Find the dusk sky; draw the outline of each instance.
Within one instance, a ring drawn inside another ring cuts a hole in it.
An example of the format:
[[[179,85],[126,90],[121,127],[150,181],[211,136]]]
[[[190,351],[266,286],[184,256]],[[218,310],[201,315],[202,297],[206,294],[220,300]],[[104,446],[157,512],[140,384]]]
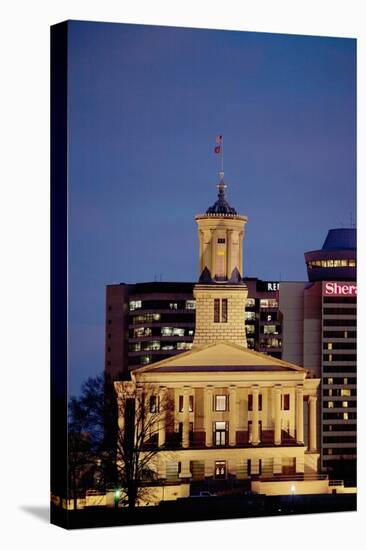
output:
[[[70,394],[78,394],[82,380],[104,369],[105,285],[118,282],[169,281],[196,281],[198,277],[198,239],[194,217],[216,201],[219,163],[213,150],[217,133],[224,136],[224,163],[228,202],[248,218],[244,243],[244,275],[271,280],[307,280],[303,252],[320,248],[329,228],[348,227],[356,221],[356,42],[351,39],[97,23],[70,22],[69,31],[69,386]]]

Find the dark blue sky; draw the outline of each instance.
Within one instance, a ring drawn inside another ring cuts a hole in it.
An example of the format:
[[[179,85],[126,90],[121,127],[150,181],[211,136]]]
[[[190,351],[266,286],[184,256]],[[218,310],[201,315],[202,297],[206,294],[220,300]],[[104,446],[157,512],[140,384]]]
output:
[[[356,179],[356,40],[349,39],[98,23],[70,22],[69,33],[69,290],[70,333],[69,376],[71,393],[78,393],[82,380],[103,370],[105,285],[109,283],[146,281],[161,277],[165,281],[195,281],[198,275],[198,243],[194,215],[203,211],[216,200],[218,159],[213,150],[215,135],[223,133],[225,146],[225,177],[230,205],[249,217],[244,244],[244,275],[267,279],[306,280],[303,252],[321,247],[329,228],[350,226],[351,215],[355,222]]]

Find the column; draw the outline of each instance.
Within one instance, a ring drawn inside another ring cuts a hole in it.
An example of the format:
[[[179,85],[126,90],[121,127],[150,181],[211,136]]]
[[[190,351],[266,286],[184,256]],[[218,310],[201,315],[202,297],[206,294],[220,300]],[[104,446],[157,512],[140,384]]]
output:
[[[206,266],[209,269],[211,269],[211,235],[210,231],[205,230],[203,233],[202,238],[202,256],[203,256],[201,273]]]
[[[165,479],[166,477],[166,463],[164,459],[162,457],[160,453],[159,453],[158,457],[158,461],[157,474],[159,479]]]
[[[251,461],[251,475],[259,475],[260,471],[260,468],[259,459],[255,458],[252,458]]]
[[[298,473],[303,474],[304,472],[305,467],[304,462],[304,455],[300,456],[295,458],[296,470],[297,475]]]
[[[233,230],[229,229],[227,231],[227,248],[226,246],[227,252],[227,263],[226,268],[227,274],[227,278],[230,279],[233,268],[232,263],[232,238]]]
[[[316,414],[316,410],[317,396],[309,396],[308,400],[309,406],[309,449],[310,452],[316,452],[317,446],[317,437]]]
[[[278,456],[276,457],[274,457],[273,466],[273,474],[282,474],[282,457]]]
[[[165,411],[166,405],[166,388],[160,388],[159,393],[159,397],[158,401],[159,411],[158,435],[158,446],[161,447],[165,445],[166,437],[166,409]]]
[[[183,423],[182,440],[182,444],[183,448],[188,448],[189,446],[189,387],[185,386],[183,392]]]
[[[229,409],[230,407],[229,414],[229,446],[236,446],[236,439],[237,417],[236,394],[236,386],[230,386],[229,391]]]
[[[125,424],[125,407],[126,399],[124,398],[118,398],[118,409],[119,413],[118,420],[118,425],[121,432],[125,431],[124,430]]]
[[[200,267],[200,274],[201,274],[205,266],[204,265],[204,236],[203,231],[200,230],[199,233],[199,241]]]
[[[213,387],[208,387],[204,389],[204,408],[205,430],[205,443],[207,447],[212,447],[212,431],[213,433],[212,424],[212,418],[213,396]]]
[[[304,444],[304,429],[303,406],[303,386],[297,386],[296,391],[296,420],[295,418],[296,424],[296,439],[298,444]]]
[[[216,273],[216,265],[217,245],[217,241],[216,234],[215,230],[211,230],[211,277],[214,278]]]
[[[275,445],[280,445],[281,443],[281,387],[279,386],[275,386],[274,391],[274,397],[275,415],[274,413],[275,419],[274,442]]]
[[[237,266],[240,273],[243,278],[244,271],[243,266],[243,256],[242,258],[243,252],[243,240],[244,234],[245,233],[241,232],[239,234],[239,265]]]
[[[259,386],[252,386],[252,403],[253,407],[252,408],[252,445],[258,445],[260,441],[259,440]]]
[[[190,478],[192,475],[190,469],[190,461],[188,460],[185,460],[181,461],[181,470],[179,474],[179,478]]]
[[[135,444],[139,443],[141,446],[144,442],[143,432],[144,428],[142,423],[143,421],[143,416],[147,412],[143,410],[144,408],[143,398],[142,387],[138,386],[136,389],[135,402],[135,435],[134,433]]]

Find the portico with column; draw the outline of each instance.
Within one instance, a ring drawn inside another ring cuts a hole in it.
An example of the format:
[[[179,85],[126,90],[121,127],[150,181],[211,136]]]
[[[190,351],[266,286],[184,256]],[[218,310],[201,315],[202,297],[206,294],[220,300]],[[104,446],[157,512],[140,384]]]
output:
[[[157,446],[157,475],[160,479],[173,475],[183,483],[187,483],[199,475],[206,479],[231,477],[244,478],[261,476],[261,467],[265,464],[265,475],[277,476],[288,470],[291,474],[317,472],[316,429],[316,398],[320,381],[307,370],[297,365],[248,349],[245,328],[245,312],[248,290],[243,281],[242,247],[247,219],[228,204],[225,195],[224,173],[220,173],[218,200],[204,213],[195,217],[198,226],[200,278],[194,289],[196,304],[196,321],[193,349],[131,371],[131,385],[135,387],[136,404],[149,386],[158,388],[161,403],[168,402],[163,396],[169,395],[174,404],[170,410],[160,410],[157,427],[158,437],[148,444]],[[309,447],[304,445],[304,417],[303,408],[306,400],[309,408]],[[119,399],[123,398],[124,382],[116,382],[115,387]],[[119,418],[119,426],[124,429],[124,420]]]

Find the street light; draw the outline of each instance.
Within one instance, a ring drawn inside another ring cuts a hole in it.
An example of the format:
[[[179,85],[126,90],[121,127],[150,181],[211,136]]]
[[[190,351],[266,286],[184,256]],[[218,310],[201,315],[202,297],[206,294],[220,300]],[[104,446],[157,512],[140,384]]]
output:
[[[121,495],[121,491],[122,490],[118,489],[115,491],[114,498],[114,502],[115,508],[118,508],[119,500]]]

